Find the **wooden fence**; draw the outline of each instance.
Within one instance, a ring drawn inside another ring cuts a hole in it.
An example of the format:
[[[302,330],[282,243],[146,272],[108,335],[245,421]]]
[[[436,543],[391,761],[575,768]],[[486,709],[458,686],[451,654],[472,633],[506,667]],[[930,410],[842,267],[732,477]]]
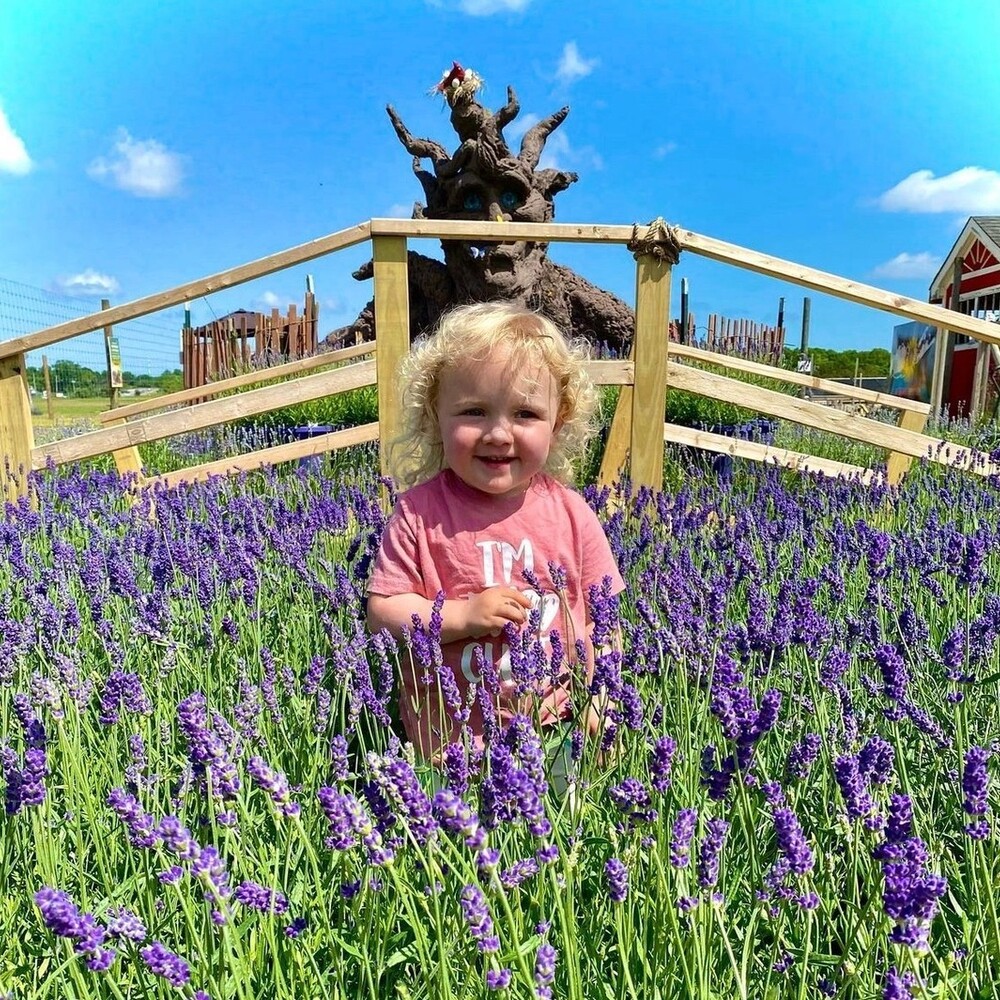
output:
[[[401,428],[400,400],[393,384],[398,363],[409,348],[407,242],[409,238],[627,244],[633,238],[633,226],[470,222],[430,220],[376,219],[237,267],[119,306],[0,343],[0,454],[6,467],[5,494],[12,499],[29,492],[28,471],[113,452],[121,470],[140,474],[136,445],[368,385],[378,385],[379,420],[373,424],[203,465],[159,478],[169,483],[247,469],[332,450],[367,440],[391,440]],[[373,250],[377,343],[317,356],[224,380],[209,387],[199,386],[109,412],[105,429],[41,446],[34,445],[25,360],[26,352],[284,269],[370,239]],[[665,440],[828,474],[870,476],[872,470],[663,423],[665,392],[675,387],[884,448],[888,453],[887,478],[897,483],[914,457],[954,465],[980,475],[1000,472],[985,454],[922,434],[929,413],[927,405],[669,341],[671,265],[653,254],[641,254],[636,261],[636,330],[630,359],[590,363],[594,382],[622,386],[601,465],[601,480],[608,483],[627,466],[634,483],[660,487]],[[1000,344],[997,325],[678,228],[674,233],[683,250],[976,338],[983,343]],[[719,367],[892,407],[899,414],[897,426],[844,412],[717,373]],[[238,393],[157,414],[148,411],[228,392]],[[376,347],[374,360],[352,360]],[[277,378],[289,379],[272,385],[247,386]],[[313,370],[335,364],[341,365],[325,372]]]
[[[292,361],[315,354],[318,346],[319,310],[313,292],[306,292],[303,310],[299,315],[295,304],[290,304],[286,315],[282,316],[277,308],[272,309],[270,315],[243,311],[236,312],[203,326],[182,329],[182,354],[183,384],[185,389],[201,386],[235,376],[254,366],[273,365],[276,360]]]
[[[785,330],[779,326],[771,327],[745,319],[733,319],[714,314],[709,315],[704,335],[700,337],[694,313],[689,315],[686,334],[682,337],[680,320],[670,320],[669,337],[671,342],[700,347],[706,350],[758,361],[770,360],[776,366],[780,364],[783,355]]]

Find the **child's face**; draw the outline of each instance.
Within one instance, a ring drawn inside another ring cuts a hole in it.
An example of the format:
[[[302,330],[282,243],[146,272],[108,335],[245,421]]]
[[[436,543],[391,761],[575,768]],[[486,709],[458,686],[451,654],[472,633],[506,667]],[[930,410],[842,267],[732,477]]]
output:
[[[501,495],[525,491],[534,475],[544,467],[558,424],[559,397],[555,380],[545,365],[531,366],[522,371],[513,371],[506,356],[499,355],[482,362],[459,364],[445,369],[441,374],[437,409],[445,462],[466,484],[488,494]]]

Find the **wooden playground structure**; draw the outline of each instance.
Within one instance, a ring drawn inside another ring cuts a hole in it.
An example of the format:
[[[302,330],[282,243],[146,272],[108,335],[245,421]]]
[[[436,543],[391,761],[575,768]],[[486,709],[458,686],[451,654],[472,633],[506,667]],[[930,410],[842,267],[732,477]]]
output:
[[[276,307],[268,314],[240,310],[200,327],[185,327],[181,332],[181,359],[185,389],[215,383],[244,373],[251,368],[270,365],[275,359],[296,360],[314,355],[318,348],[319,308],[313,292],[307,290],[302,312],[298,313],[296,305],[291,303],[285,316]]]
[[[0,453],[4,494],[12,500],[29,492],[28,472],[113,453],[119,471],[135,475],[140,483],[192,481],[316,455],[368,441],[393,439],[400,426],[400,403],[393,383],[399,360],[409,349],[407,246],[409,238],[498,242],[518,240],[628,245],[634,235],[632,226],[375,219],[166,291],[0,343]],[[124,406],[101,415],[106,428],[35,446],[24,356],[27,352],[282,270],[370,240],[373,255],[377,341],[320,354]],[[928,405],[670,341],[671,264],[655,252],[636,255],[635,334],[630,358],[590,362],[594,383],[622,387],[601,463],[600,480],[608,484],[627,468],[634,484],[661,487],[665,441],[832,476],[854,476],[871,481],[874,470],[663,422],[666,391],[674,387],[883,448],[888,453],[886,479],[894,485],[916,457],[986,475],[1000,472],[986,454],[923,434],[929,411]],[[137,447],[141,444],[369,385],[378,386],[379,421],[150,478],[144,478]],[[682,250],[972,337],[985,344],[1000,344],[997,325],[679,228],[673,232]],[[706,370],[706,365],[857,399],[898,412],[896,426]]]

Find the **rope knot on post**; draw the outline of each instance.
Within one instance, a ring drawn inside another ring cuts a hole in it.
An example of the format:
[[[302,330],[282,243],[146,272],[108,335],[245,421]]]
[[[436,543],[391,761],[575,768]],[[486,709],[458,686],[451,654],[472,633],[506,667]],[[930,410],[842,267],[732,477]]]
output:
[[[661,260],[665,260],[673,266],[678,263],[682,247],[677,235],[678,228],[666,223],[662,217],[658,217],[645,227],[645,233],[640,236],[640,226],[634,223],[632,236],[626,246],[636,259],[644,255],[648,255]]]

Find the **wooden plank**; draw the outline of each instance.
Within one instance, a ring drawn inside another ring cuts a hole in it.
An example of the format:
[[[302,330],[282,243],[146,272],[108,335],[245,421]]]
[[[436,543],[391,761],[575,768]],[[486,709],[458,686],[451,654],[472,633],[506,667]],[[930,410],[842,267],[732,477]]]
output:
[[[373,384],[376,380],[375,361],[364,361],[340,368],[253,390],[237,395],[201,403],[186,409],[176,410],[110,428],[88,433],[34,448],[31,453],[33,468],[43,468],[50,457],[58,465],[81,460],[129,446],[171,437],[177,434],[213,426],[243,417],[272,410]]]
[[[887,458],[886,476],[887,482],[891,485],[895,485],[900,482],[912,464],[913,458],[907,455],[892,451]],[[898,426],[904,429],[919,433],[923,432],[929,416],[929,412],[922,413],[904,410],[900,414]]]
[[[986,454],[908,430],[850,414],[802,399],[697,369],[675,362],[668,362],[668,379],[671,386],[709,397],[729,402],[773,416],[918,458],[925,457],[932,461],[984,475],[1000,473],[1000,466],[992,464]]]
[[[991,345],[979,343],[977,347],[973,384],[970,402],[970,418],[973,424],[979,421],[983,416],[986,399],[987,382],[989,370],[989,350]]]
[[[522,240],[552,242],[594,242],[627,244],[633,237],[633,225],[584,225],[560,223],[528,223],[483,221],[433,220],[395,219],[370,219],[372,238],[383,235],[404,237],[485,240]]]
[[[663,479],[663,441],[659,430],[664,414],[667,380],[668,328],[670,313],[671,266],[667,261],[643,254],[637,259],[636,288],[636,315],[634,345],[635,372],[633,394],[630,445],[630,475],[633,483],[661,490]]]
[[[634,363],[630,360],[592,360],[585,363],[585,368],[591,381],[595,385],[632,385],[634,381]]]
[[[375,300],[375,325],[378,348],[376,354],[381,469],[384,476],[390,474],[387,448],[402,432],[402,406],[396,380],[400,362],[410,347],[409,312],[407,266],[407,242],[404,236],[379,236],[372,239]]]
[[[128,419],[141,414],[173,406],[196,399],[202,399],[275,379],[298,375],[372,353],[376,350],[373,341],[359,346],[354,346],[304,359],[255,371],[203,387],[195,387],[191,390],[182,390],[166,395],[149,398],[117,409],[113,412],[107,411],[98,414],[98,419],[103,423],[109,423],[119,417]]]
[[[247,455],[223,459],[149,478],[146,483],[150,485],[158,483],[168,486],[174,486],[183,482],[199,482],[214,476],[224,476],[252,470],[261,467],[313,456],[378,439],[378,422],[337,431],[307,439],[256,451]]]
[[[936,326],[967,334],[978,340],[1000,344],[1000,332],[997,325],[962,314],[952,312],[942,307],[903,296],[822,271],[698,234],[688,230],[678,229],[676,235],[683,249],[702,256],[833,295],[837,297]]]
[[[287,320],[288,328],[288,352],[291,360],[296,360],[302,356],[300,340],[300,326],[297,315],[296,305],[293,303],[288,306]]]
[[[37,349],[101,327],[106,323],[116,324],[267,275],[365,241],[370,236],[370,224],[366,222],[267,256],[113,308],[104,313],[96,313],[51,326],[27,335],[0,343],[0,358]]]
[[[856,477],[867,485],[881,481],[881,474],[871,469],[805,454],[763,443],[734,438],[728,436],[678,425],[667,422],[664,426],[665,441],[729,455],[774,464],[800,472],[813,472],[832,477]]]
[[[134,474],[137,480],[137,485],[143,485],[142,462],[137,448],[133,446],[114,451],[113,456],[117,470],[120,476],[124,477],[130,474]],[[107,422],[113,426],[123,425],[127,422],[116,414],[116,419]]]
[[[28,472],[32,469],[33,429],[27,375],[26,357],[22,355],[0,358],[0,483],[0,497],[13,502],[28,492]]]
[[[628,458],[634,393],[632,385],[623,385],[621,389],[606,441],[597,480],[599,486],[609,486],[622,476]]]
[[[765,377],[791,384],[796,384],[823,391],[870,402],[877,405],[926,414],[930,411],[929,405],[921,402],[837,382],[747,360],[680,345],[672,345],[671,350],[672,355]]]

